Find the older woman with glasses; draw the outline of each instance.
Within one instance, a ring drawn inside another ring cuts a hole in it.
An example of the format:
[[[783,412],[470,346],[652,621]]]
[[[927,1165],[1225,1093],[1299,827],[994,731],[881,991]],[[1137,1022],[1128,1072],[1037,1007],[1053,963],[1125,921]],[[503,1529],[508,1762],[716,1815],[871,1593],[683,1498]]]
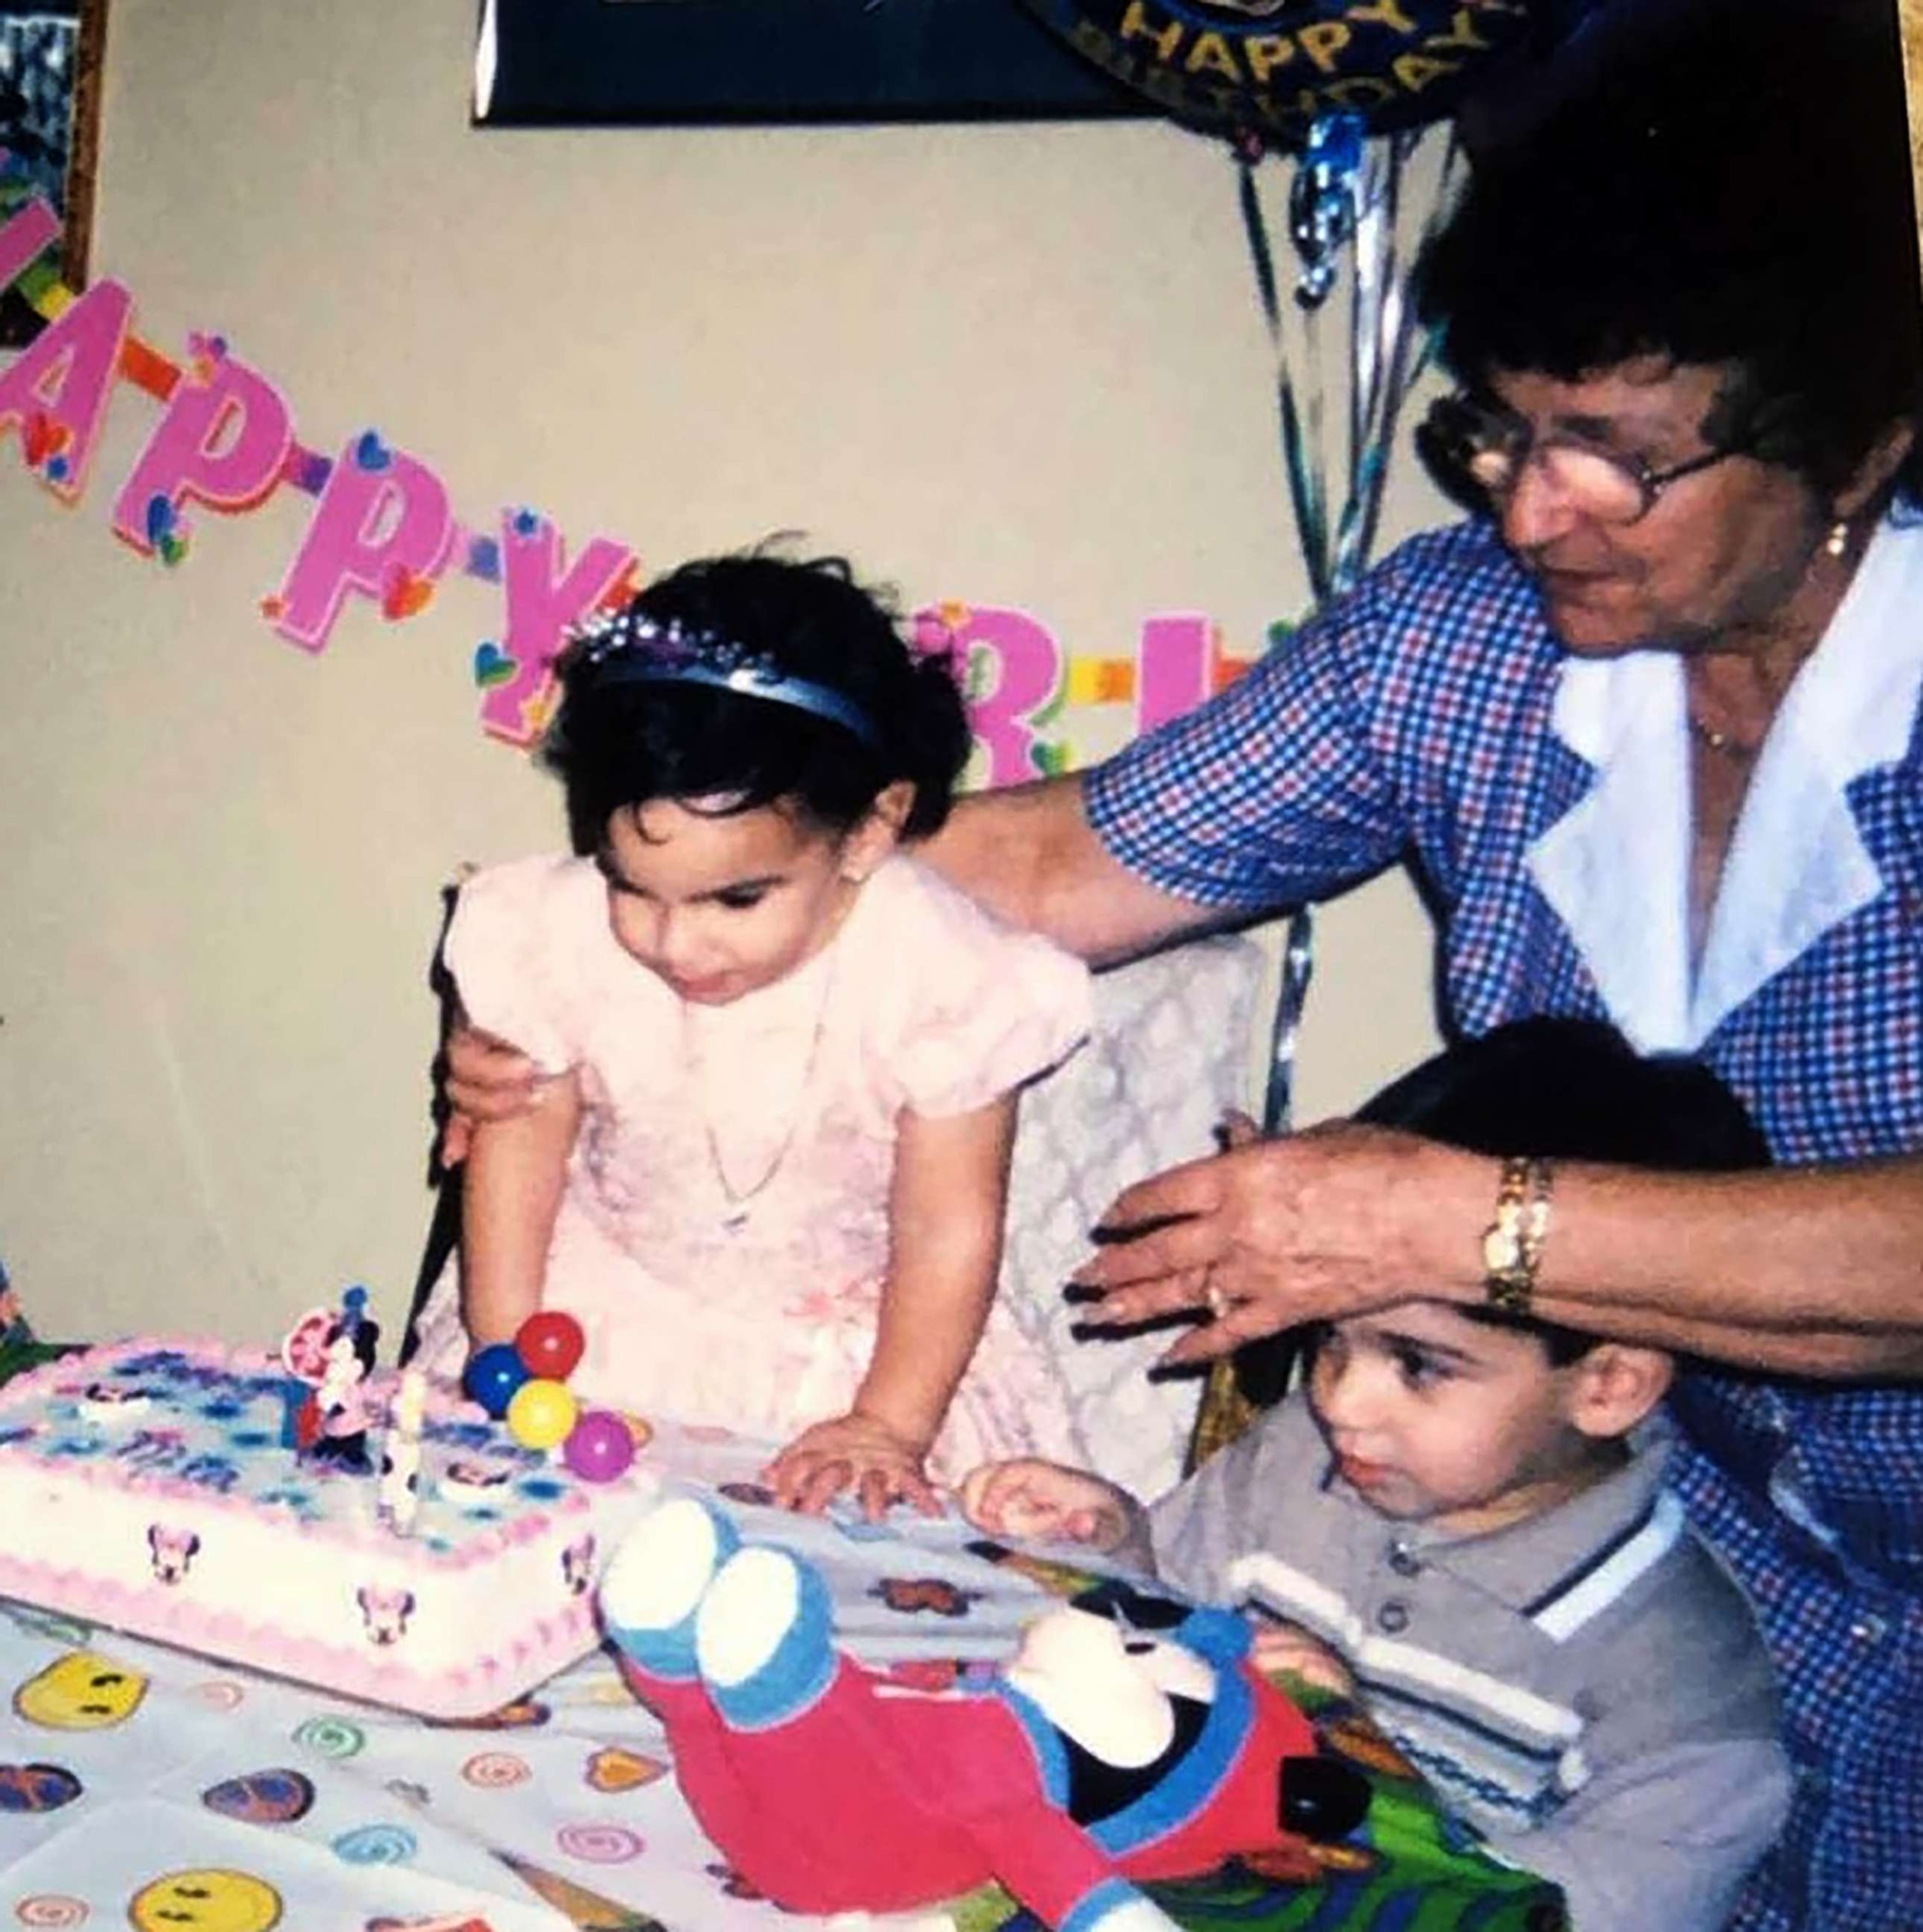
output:
[[[1466,1033],[1544,1012],[1608,1018],[1643,1050],[1701,1057],[1744,1099],[1783,1165],[1768,1176],[1677,1181],[1600,1170],[1509,1178],[1395,1138],[1340,1126],[1241,1148],[1129,1191],[1109,1220],[1170,1224],[1103,1248],[1083,1272],[1098,1315],[1122,1323],[1184,1307],[1215,1311],[1174,1353],[1198,1361],[1254,1334],[1384,1302],[1414,1283],[1475,1299],[1506,1269],[1543,1314],[1763,1370],[1819,1378],[1923,1380],[1923,325],[1892,16],[1883,5],[1772,0],[1652,40],[1647,60],[1483,163],[1421,269],[1421,298],[1461,388],[1432,406],[1417,436],[1428,466],[1471,520],[1409,542],[1216,700],[1085,774],[969,800],[930,855],[981,898],[1104,961],[1327,894],[1408,857],[1438,908],[1445,1019]]]
[[[1349,1316],[1417,1292],[1495,1304],[1705,1358],[1678,1387],[1672,1485],[1750,1594],[1781,1675],[1798,1798],[1786,1835],[1747,1888],[1734,1922],[1750,1928],[1912,1928],[1923,1922],[1923,331],[1891,15],[1859,46],[1847,6],[1813,12],[1779,4],[1654,47],[1651,64],[1485,162],[1423,268],[1422,298],[1462,390],[1435,405],[1418,436],[1429,467],[1472,520],[1408,544],[1216,701],[1086,776],[977,802],[937,855],[981,897],[1099,958],[1331,891],[1410,856],[1438,910],[1446,1021],[1468,1034],[1540,1012],[1607,1017],[1644,1051],[1699,1056],[1744,1099],[1780,1164],[1766,1174],[1680,1177],[1516,1158],[1496,1164],[1353,1126],[1245,1145],[1130,1190],[1107,1219],[1148,1232],[1101,1246],[1080,1276],[1096,1319],[1123,1324],[1185,1308],[1209,1316],[1171,1354],[1196,1360],[1306,1320]]]
[[[1651,43],[1649,57],[1477,166],[1469,191],[1423,266],[1423,302],[1461,386],[1423,424],[1422,452],[1471,520],[1408,543],[1215,701],[1088,773],[969,800],[929,855],[982,901],[1101,962],[1324,895],[1408,859],[1438,908],[1446,1024],[1471,1035],[1537,1013],[1605,1017],[1644,1051],[1699,1056],[1744,1100],[1780,1162],[1768,1173],[1694,1176],[1471,1156],[1380,1130],[1341,1125],[1245,1145],[1130,1189],[1081,1279],[1092,1319],[1123,1324],[1182,1310],[1207,1316],[1170,1353],[1197,1362],[1257,1336],[1423,1294],[1498,1306],[1703,1358],[1677,1396],[1673,1486],[1753,1600],[1784,1680],[1786,1741],[1800,1780],[1791,1828],[1741,1906],[1743,1926],[1913,1929],[1923,1921],[1923,336],[1893,13],[1886,0],[1751,2]],[[515,1067],[464,1040],[455,1049],[456,1103],[495,1112]]]
[[[1923,328],[1891,18],[1860,48],[1848,20],[1777,4],[1652,47],[1651,64],[1484,163],[1422,271],[1422,299],[1462,389],[1431,410],[1418,439],[1431,470],[1473,520],[1408,545],[1215,704],[1074,783],[983,800],[955,826],[951,872],[1004,910],[1104,958],[1336,889],[1411,854],[1439,910],[1446,1019],[1469,1034],[1538,1012],[1606,1016],[1644,1050],[1701,1057],[1744,1099],[1782,1165],[1768,1174],[1690,1177],[1472,1159],[1378,1132],[1340,1126],[1244,1148],[1131,1190],[1108,1218],[1152,1232],[1101,1248],[1082,1274],[1098,1318],[1123,1323],[1185,1306],[1209,1315],[1173,1352],[1195,1360],[1303,1320],[1350,1316],[1417,1291],[1513,1308],[1706,1358],[1678,1387],[1671,1484],[1752,1599],[1780,1672],[1798,1796],[1786,1834],[1744,1892],[1734,1922],[1748,1928],[1913,1928],[1923,1921]]]

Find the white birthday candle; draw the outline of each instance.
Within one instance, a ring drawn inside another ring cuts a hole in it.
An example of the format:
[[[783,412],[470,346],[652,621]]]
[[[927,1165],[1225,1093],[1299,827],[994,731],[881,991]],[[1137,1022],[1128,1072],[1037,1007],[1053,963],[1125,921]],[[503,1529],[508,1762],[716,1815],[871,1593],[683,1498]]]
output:
[[[404,1370],[391,1408],[385,1438],[377,1502],[378,1513],[397,1534],[410,1534],[419,1502],[419,1478],[427,1386],[425,1374],[416,1368]]]

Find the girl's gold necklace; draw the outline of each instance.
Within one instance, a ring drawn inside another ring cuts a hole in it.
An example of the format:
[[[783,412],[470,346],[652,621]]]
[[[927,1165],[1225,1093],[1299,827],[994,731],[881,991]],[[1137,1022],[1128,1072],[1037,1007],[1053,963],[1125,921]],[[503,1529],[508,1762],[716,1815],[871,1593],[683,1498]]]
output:
[[[759,1176],[744,1187],[737,1187],[729,1173],[708,1099],[707,1071],[689,1006],[682,1004],[683,1055],[694,1094],[709,1165],[726,1208],[719,1223],[723,1233],[738,1235],[749,1226],[753,1204],[777,1178],[793,1146],[807,1109],[823,1041],[834,975],[834,960],[832,952],[822,973],[822,984],[794,1106],[784,1130]]]

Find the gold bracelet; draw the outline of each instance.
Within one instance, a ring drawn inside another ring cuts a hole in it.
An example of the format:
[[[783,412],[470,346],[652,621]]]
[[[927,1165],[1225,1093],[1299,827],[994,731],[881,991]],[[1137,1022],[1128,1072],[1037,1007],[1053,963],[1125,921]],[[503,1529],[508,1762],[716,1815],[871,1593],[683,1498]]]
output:
[[[1486,1304],[1513,1316],[1530,1315],[1550,1217],[1554,1170],[1549,1160],[1534,1156],[1510,1156],[1503,1160],[1493,1220],[1482,1237]]]

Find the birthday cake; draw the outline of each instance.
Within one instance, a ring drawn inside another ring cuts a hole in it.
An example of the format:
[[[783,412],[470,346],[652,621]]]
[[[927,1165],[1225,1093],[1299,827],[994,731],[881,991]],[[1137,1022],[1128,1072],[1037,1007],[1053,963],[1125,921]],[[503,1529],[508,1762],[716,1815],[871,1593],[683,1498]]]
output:
[[[281,1358],[211,1342],[139,1340],[96,1348],[47,1364],[0,1390],[0,1593],[358,1697],[443,1718],[476,1717],[496,1709],[587,1653],[599,1642],[593,1591],[605,1559],[660,1486],[653,1472],[637,1465],[609,1481],[587,1482],[468,1402],[432,1395],[407,1420],[408,1508],[398,1526],[389,1485],[365,1468],[293,1445],[290,1378]],[[365,1385],[368,1440],[377,1444],[389,1428],[401,1378],[376,1374]]]

